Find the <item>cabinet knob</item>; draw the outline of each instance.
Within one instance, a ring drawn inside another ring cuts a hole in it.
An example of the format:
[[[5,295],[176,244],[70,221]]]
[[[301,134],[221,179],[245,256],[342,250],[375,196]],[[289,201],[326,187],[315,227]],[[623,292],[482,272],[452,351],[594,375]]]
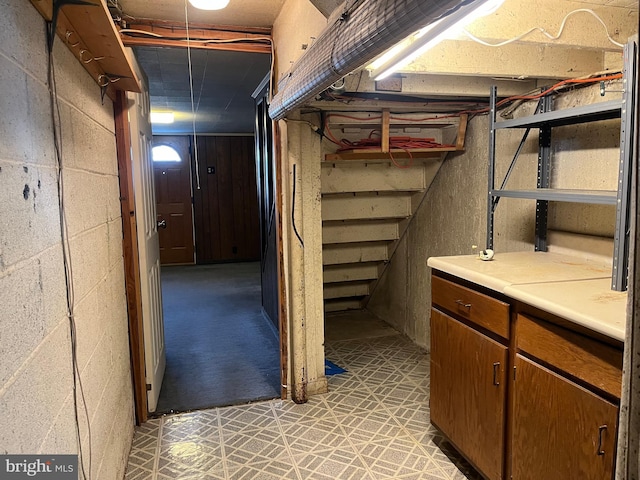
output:
[[[603,425],[599,427],[598,436],[598,448],[597,455],[600,456],[605,455],[605,451],[602,448],[603,436],[603,432],[607,430],[607,425]]]

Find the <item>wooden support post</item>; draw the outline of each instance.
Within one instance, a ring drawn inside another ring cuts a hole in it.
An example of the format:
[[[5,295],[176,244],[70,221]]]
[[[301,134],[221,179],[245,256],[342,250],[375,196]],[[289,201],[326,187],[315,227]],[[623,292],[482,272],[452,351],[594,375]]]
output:
[[[461,114],[460,119],[456,144],[456,151],[460,151],[464,150],[464,145],[467,126],[468,120],[468,114]]]
[[[382,132],[381,147],[382,153],[389,153],[390,147],[390,141],[389,137],[390,127],[390,113],[389,109],[383,109],[382,114]]]
[[[142,306],[136,219],[133,185],[133,174],[131,164],[131,141],[127,109],[127,102],[126,93],[122,91],[117,91],[114,106],[114,113],[118,164],[123,234],[123,249],[125,276],[125,285],[127,302],[132,375],[136,421],[138,425],[147,421],[148,416],[147,395],[145,373],[145,358],[142,316]]]
[[[286,401],[288,394],[289,350],[289,324],[288,309],[286,287],[286,273],[285,268],[283,232],[283,194],[282,149],[279,122],[272,122],[273,128],[273,144],[275,148],[273,160],[275,168],[276,180],[275,190],[276,194],[276,210],[277,240],[278,259],[277,264],[279,288],[279,331],[280,353],[281,379],[281,399]]]

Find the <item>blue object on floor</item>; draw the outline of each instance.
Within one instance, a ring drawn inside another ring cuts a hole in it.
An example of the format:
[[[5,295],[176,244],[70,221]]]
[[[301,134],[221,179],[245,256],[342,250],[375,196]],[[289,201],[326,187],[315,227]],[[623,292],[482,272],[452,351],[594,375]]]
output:
[[[348,371],[338,366],[326,359],[325,360],[325,375],[328,376],[339,374],[347,372]]]

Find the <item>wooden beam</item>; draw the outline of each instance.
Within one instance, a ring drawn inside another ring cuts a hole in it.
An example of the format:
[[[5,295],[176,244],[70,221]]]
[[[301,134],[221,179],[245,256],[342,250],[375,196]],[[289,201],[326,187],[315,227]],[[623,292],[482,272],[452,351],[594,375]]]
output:
[[[288,396],[289,368],[289,324],[286,277],[287,273],[285,269],[283,230],[283,175],[282,170],[283,156],[281,143],[282,139],[279,127],[279,122],[272,122],[273,148],[273,159],[275,170],[275,184],[276,206],[275,210],[277,231],[277,263],[279,298],[279,316],[278,320],[279,330],[280,363],[281,375],[281,399],[286,400]]]
[[[120,29],[120,33],[123,43],[127,46],[168,46],[173,47],[205,49],[272,54],[271,38],[269,29],[258,29],[246,27],[218,27],[190,24],[189,29],[189,42],[187,42],[187,35],[185,24],[180,24],[169,22],[152,21],[152,22],[131,23],[125,28]]]
[[[382,109],[382,126],[381,145],[381,149],[383,153],[389,153],[390,143],[389,135],[390,133],[390,109]]]
[[[437,45],[403,69],[403,72],[451,75],[486,76],[490,77],[564,79],[589,75],[604,69],[604,52],[600,50],[579,49],[550,45],[511,44],[496,48],[488,47],[469,41],[447,40]]]
[[[145,356],[142,317],[142,307],[136,217],[133,184],[133,176],[130,152],[131,140],[128,118],[128,103],[124,92],[118,90],[114,104],[114,114],[121,206],[121,213],[123,232],[123,248],[125,275],[125,282],[129,327],[130,354],[134,395],[134,403],[137,425],[146,422],[148,417],[147,396],[145,372]]]
[[[115,101],[115,90],[124,90],[137,92],[141,91],[139,82],[127,57],[124,52],[124,47],[117,32],[105,3],[100,1],[90,5],[65,5],[59,10],[56,28],[56,33],[82,65],[92,78],[100,85],[108,84],[107,95]],[[47,22],[51,21],[53,0],[31,0],[31,2]],[[110,84],[109,79],[117,80]]]
[[[192,41],[188,44],[187,40],[169,40],[151,37],[134,37],[122,36],[122,40],[125,46],[131,47],[140,46],[174,47],[185,48],[189,45],[193,49],[217,50],[243,52],[271,54],[271,46],[269,45],[250,43],[205,43]]]
[[[492,85],[497,85],[501,95],[510,96],[533,90],[538,85],[535,80],[498,79],[490,77],[462,76],[458,75],[439,75],[420,73],[403,74],[403,92],[396,94],[411,97],[416,101],[394,101],[390,99],[378,99],[380,92],[375,91],[375,84],[368,72],[363,70],[359,73],[348,75],[345,79],[347,91],[362,94],[376,94],[369,97],[350,97],[348,101],[342,102],[312,101],[307,106],[311,108],[337,112],[342,111],[354,112],[359,111],[379,111],[384,108],[388,108],[397,113],[418,111],[434,113],[450,112],[469,108],[474,106],[465,102],[474,102],[480,98],[481,106],[488,105],[488,94]],[[424,101],[419,100],[424,97]]]
[[[232,30],[220,27],[220,28],[197,27],[190,25],[189,32],[189,38],[192,40],[231,40],[235,39],[251,41],[267,42],[269,45],[271,37],[269,32],[264,33],[260,33],[237,30]],[[129,32],[133,35],[145,35],[137,32],[146,32],[151,36],[161,36],[167,39],[186,39],[187,35],[185,25],[163,25],[140,23],[131,23],[125,28],[121,28],[119,32],[127,34]]]
[[[199,30],[205,30],[211,32],[218,32],[241,33],[254,34],[262,36],[271,36],[271,28],[261,27],[256,27],[232,25],[220,25],[204,23],[189,22],[189,27],[190,33]],[[162,28],[176,30],[186,30],[185,23],[159,19],[135,19],[135,21],[127,23],[127,28],[139,28],[142,26],[148,26],[156,28]]]
[[[390,162],[390,154],[395,158],[400,158],[404,159],[413,158],[439,158],[443,153],[457,151],[456,147],[438,147],[440,148],[418,149],[411,149],[409,154],[407,150],[391,149],[389,153],[382,153],[380,149],[368,149],[350,150],[333,154],[326,154],[324,162],[334,162],[342,160],[380,160]]]
[[[456,142],[456,150],[460,151],[464,150],[464,146],[467,126],[468,122],[468,114],[460,114],[460,120],[457,137]]]

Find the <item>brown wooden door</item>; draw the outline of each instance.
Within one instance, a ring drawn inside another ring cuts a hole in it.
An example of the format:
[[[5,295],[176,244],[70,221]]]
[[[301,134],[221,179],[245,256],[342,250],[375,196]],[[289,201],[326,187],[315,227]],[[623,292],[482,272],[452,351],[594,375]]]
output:
[[[516,371],[514,386],[514,408],[512,442],[512,479],[517,480],[565,480],[569,479],[592,480],[611,480],[615,455],[618,407],[572,382],[518,354],[515,361]]]
[[[154,169],[156,200],[156,210],[159,228],[160,257],[162,265],[171,264],[194,264],[193,220],[191,196],[190,169],[190,157],[189,153],[190,139],[186,136],[155,136],[154,141],[154,146],[166,145],[176,150],[181,160],[177,162],[154,162]]]
[[[503,478],[505,407],[507,347],[491,339],[436,309],[432,309],[431,320],[431,379],[430,410],[431,422],[446,435],[451,442],[490,480]]]
[[[260,238],[254,150],[254,140],[252,136],[236,136],[232,137],[210,136],[197,138],[200,181],[200,189],[194,189],[194,201],[196,244],[196,260],[198,264],[225,261],[260,260]]]

